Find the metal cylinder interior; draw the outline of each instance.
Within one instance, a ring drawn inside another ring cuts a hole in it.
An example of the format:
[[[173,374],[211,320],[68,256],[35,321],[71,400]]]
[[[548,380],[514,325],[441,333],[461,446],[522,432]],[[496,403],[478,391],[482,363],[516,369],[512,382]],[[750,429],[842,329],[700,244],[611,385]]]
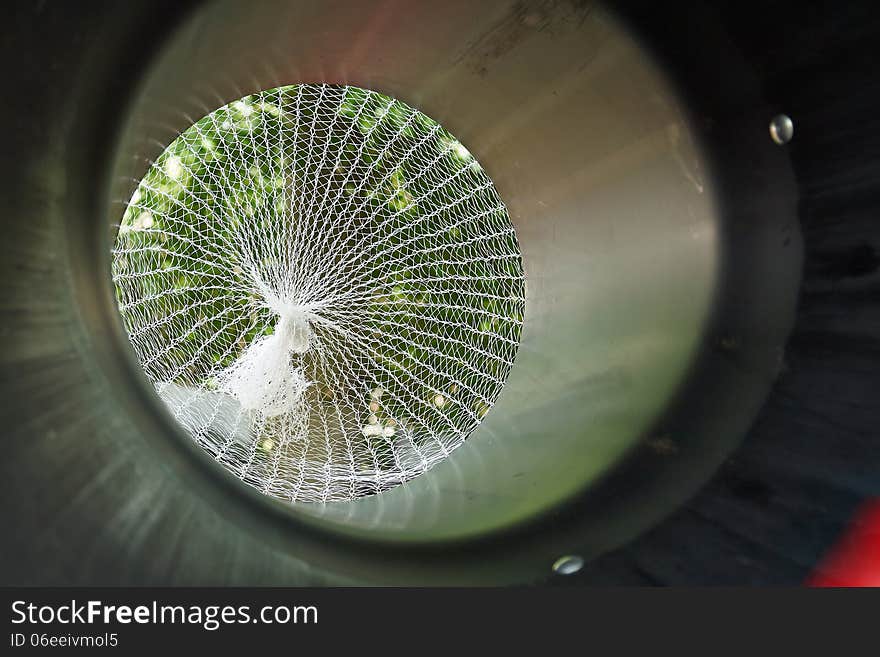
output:
[[[613,8],[578,2],[271,2],[255,6],[229,1],[204,3],[175,18],[127,86],[127,98],[106,98],[116,109],[105,144],[90,160],[90,188],[80,185],[78,214],[67,219],[57,251],[69,265],[62,332],[95,409],[88,420],[97,427],[76,458],[98,453],[90,470],[109,481],[132,468],[140,492],[124,488],[122,511],[103,496],[101,506],[121,515],[104,538],[119,545],[128,527],[137,527],[132,558],[139,558],[163,530],[185,551],[221,534],[228,554],[250,554],[221,581],[253,581],[256,569],[294,557],[317,569],[378,581],[435,581],[459,577],[501,581],[538,577],[561,554],[575,551],[588,558],[624,542],[664,516],[706,479],[744,433],[771,386],[793,318],[801,264],[793,179],[784,152],[767,137],[768,114],[748,76],[730,54],[724,99],[737,98],[736,110],[712,115],[722,98],[698,98],[664,61]],[[110,245],[126,201],[151,162],[176,135],[211,110],[251,92],[299,82],[350,83],[400,99],[438,121],[465,143],[495,183],[518,233],[527,283],[525,324],[519,354],[498,403],[469,441],[433,470],[387,493],[343,503],[282,505],[254,495],[200,454],[164,410],[132,357],[114,304],[109,274]],[[34,477],[48,477],[53,463],[48,450],[33,462]],[[674,457],[645,463],[642,447]],[[245,547],[255,541],[273,546],[271,554]],[[185,523],[180,500],[200,522]],[[76,481],[71,490],[97,485]],[[86,506],[89,493],[72,503]],[[562,518],[549,530],[548,518]]]

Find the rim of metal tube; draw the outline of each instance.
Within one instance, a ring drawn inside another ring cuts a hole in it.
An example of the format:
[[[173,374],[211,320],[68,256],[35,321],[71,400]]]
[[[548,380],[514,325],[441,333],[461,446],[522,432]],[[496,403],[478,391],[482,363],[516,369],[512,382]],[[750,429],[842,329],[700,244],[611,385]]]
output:
[[[699,440],[706,432],[721,431],[706,403],[724,395],[725,383],[739,366],[719,343],[738,332],[733,327],[755,323],[762,304],[744,313],[743,305],[722,293],[690,377],[651,434],[690,435],[679,443],[679,464],[657,472],[656,455],[638,445],[627,460],[601,481],[551,515],[475,540],[426,544],[398,545],[338,532],[247,489],[223,473],[156,406],[156,399],[142,379],[118,322],[107,275],[94,269],[95,244],[83,245],[94,233],[71,239],[71,256],[77,266],[74,286],[84,306],[82,315],[87,325],[101,327],[97,334],[104,340],[102,360],[96,363],[96,375],[123,389],[124,411],[162,453],[160,457],[218,510],[235,518],[241,527],[328,569],[383,581],[511,581],[545,575],[560,554],[577,553],[588,559],[623,542],[668,513],[706,478],[705,469],[687,467],[698,461],[716,465],[733,449],[751,420],[750,413],[733,412],[738,422],[726,425],[727,439],[710,442]],[[740,71],[726,82],[744,91],[742,105],[748,111],[735,113],[722,104],[729,99],[708,83],[710,71],[685,68],[680,44],[677,52],[669,52],[667,44],[644,40],[645,47],[654,51],[678,83],[680,92],[696,116],[693,125],[705,128],[699,135],[718,181],[722,181],[722,212],[731,217],[751,216],[740,205],[743,191],[755,188],[754,174],[734,157],[755,146],[761,175],[782,182],[771,193],[777,206],[792,213],[795,194],[786,156],[766,140],[766,118],[771,115],[740,62],[729,52],[728,71]],[[726,244],[721,288],[729,290],[742,281],[753,287],[762,271],[750,271],[741,259],[761,236],[757,234]],[[706,30],[688,37],[695,43],[711,43],[714,36],[707,17]],[[774,363],[756,369],[756,375],[769,389]],[[622,7],[620,12],[638,32],[639,12]],[[761,125],[754,137],[741,135],[737,127]],[[662,505],[644,504],[659,492],[669,498]],[[625,516],[625,521],[606,523],[615,514]],[[756,361],[766,361],[769,350],[755,355]],[[103,291],[100,299],[93,298],[94,285]],[[109,195],[109,182],[105,176],[104,195]]]

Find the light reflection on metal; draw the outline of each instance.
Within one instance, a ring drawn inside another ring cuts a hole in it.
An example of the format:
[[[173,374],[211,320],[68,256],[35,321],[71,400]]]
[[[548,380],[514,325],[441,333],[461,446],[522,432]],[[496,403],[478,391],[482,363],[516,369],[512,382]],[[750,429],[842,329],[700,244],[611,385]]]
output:
[[[770,123],[769,130],[771,137],[775,143],[782,145],[787,144],[793,138],[794,130],[794,125],[792,119],[788,116],[784,114],[779,114],[772,119]]]

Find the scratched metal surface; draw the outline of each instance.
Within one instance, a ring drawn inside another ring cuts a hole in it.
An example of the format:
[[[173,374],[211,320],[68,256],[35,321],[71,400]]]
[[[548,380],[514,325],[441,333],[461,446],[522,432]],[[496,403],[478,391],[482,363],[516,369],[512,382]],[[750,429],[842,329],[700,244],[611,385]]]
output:
[[[543,578],[558,554],[578,552],[591,559],[632,540],[686,501],[738,444],[780,373],[799,285],[801,244],[795,213],[796,191],[787,151],[772,144],[765,129],[772,108],[756,67],[723,38],[725,16],[714,9],[687,10],[704,28],[682,33],[679,43],[713,50],[700,64],[662,40],[635,36],[653,18],[623,6],[636,31],[594,4],[566,2],[265,3],[258,13],[232,2],[198,3],[194,7],[96,4],[87,9],[28,4],[16,12],[4,62],[21,88],[4,173],[3,313],[2,388],[5,455],[0,486],[8,532],[1,542],[4,583],[173,583],[318,584],[342,582],[453,583],[532,581]],[[246,490],[187,443],[139,377],[115,317],[107,272],[111,227],[133,183],[163,146],[192,120],[252,90],[300,80],[354,83],[393,95],[423,110],[458,135],[492,175],[517,227],[529,284],[525,335],[520,357],[499,403],[467,445],[431,473],[380,497],[331,506],[284,508]],[[675,517],[655,531],[672,531],[634,557],[617,552],[593,562],[578,581],[638,580],[642,562],[688,540]],[[691,557],[699,575],[656,567],[657,581],[713,581],[712,558]],[[11,55],[35,41],[52,46],[16,59]],[[716,537],[706,552],[727,550],[734,541]]]

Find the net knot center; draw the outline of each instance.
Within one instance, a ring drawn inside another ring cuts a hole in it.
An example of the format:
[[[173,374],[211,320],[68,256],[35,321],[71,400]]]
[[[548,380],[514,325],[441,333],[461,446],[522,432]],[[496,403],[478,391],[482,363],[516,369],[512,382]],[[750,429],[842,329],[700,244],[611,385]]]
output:
[[[289,352],[300,354],[307,352],[311,344],[312,336],[312,329],[310,323],[310,312],[302,306],[294,304],[284,304],[280,308],[274,309],[279,316],[275,328],[275,334],[282,343],[287,346]]]

